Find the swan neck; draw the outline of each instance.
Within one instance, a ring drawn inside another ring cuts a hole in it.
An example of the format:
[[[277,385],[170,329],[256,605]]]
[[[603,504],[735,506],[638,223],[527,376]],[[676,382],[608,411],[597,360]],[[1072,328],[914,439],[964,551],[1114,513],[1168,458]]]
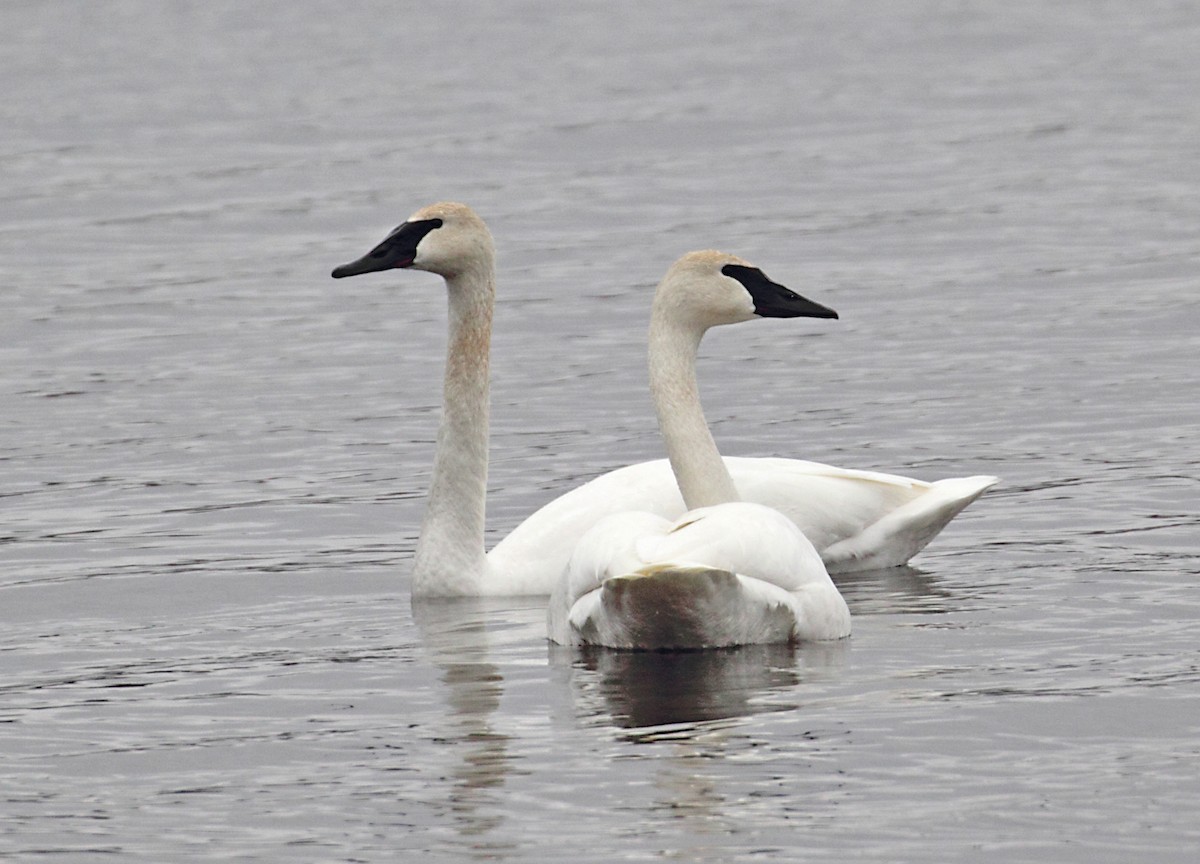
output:
[[[703,415],[696,374],[697,351],[704,332],[704,328],[682,326],[673,322],[656,307],[652,314],[649,338],[649,367],[651,391],[659,424],[670,462],[686,506],[689,510],[738,500],[739,496]]]
[[[485,502],[488,465],[489,411],[489,356],[494,300],[494,269],[490,265],[446,277],[449,300],[449,333],[443,391],[443,403],[428,501],[417,546],[413,577],[413,595],[477,594],[486,569],[484,545]]]

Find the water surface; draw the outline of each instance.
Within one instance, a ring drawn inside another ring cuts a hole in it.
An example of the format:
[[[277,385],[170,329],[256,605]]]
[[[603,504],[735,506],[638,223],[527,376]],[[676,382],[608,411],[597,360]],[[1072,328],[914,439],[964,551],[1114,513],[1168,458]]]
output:
[[[720,4],[360,3],[335,14],[314,3],[128,3],[4,5],[0,248],[0,857],[15,861],[763,861],[1191,861],[1200,838],[1200,664],[1197,272],[1200,200],[1200,15],[1186,4],[1010,3]],[[407,582],[435,436],[446,318],[440,280],[417,272],[332,282],[328,270],[360,254],[420,205],[446,198],[469,201],[492,225],[502,268],[494,345],[490,542],[552,496],[604,470],[662,454],[644,381],[644,334],[652,285],[689,248],[722,247],[842,314],[840,321],[759,322],[710,333],[700,359],[706,411],[725,453],[796,456],[929,478],[991,472],[1004,479],[906,568],[839,578],[856,623],[848,643],[679,655],[565,651],[545,644],[543,602],[531,599],[410,604]]]

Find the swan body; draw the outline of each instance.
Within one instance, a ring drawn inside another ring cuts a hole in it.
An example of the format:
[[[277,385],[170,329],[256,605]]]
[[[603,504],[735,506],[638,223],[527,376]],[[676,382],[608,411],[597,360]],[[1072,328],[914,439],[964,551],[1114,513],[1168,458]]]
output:
[[[553,594],[548,613],[548,636],[559,644],[590,644],[616,648],[664,650],[731,647],[739,645],[840,639],[850,634],[850,613],[814,547],[788,518],[765,506],[747,502],[734,502],[692,510],[674,522],[648,512],[630,512],[607,517],[586,533],[574,551],[566,573]]]
[[[983,475],[927,482],[891,474],[843,468],[810,461],[775,457],[722,457],[740,500],[760,503],[781,512],[798,525],[819,551],[831,574],[901,566],[928,544],[957,514],[998,481]],[[520,593],[549,593],[579,538],[601,517],[630,510],[648,511],[672,521],[688,511],[667,458],[631,465],[606,473],[558,497],[529,516],[488,553],[489,562],[499,571],[508,574],[507,584],[527,586]]]
[[[419,209],[362,258],[333,270],[335,279],[393,269],[423,270],[443,276],[447,287],[449,335],[443,392],[443,408],[429,493],[414,564],[412,589],[415,596],[551,594],[582,535],[606,515],[644,509],[672,521],[700,503],[684,501],[667,459],[637,464],[597,477],[540,508],[485,555],[484,520],[487,473],[489,352],[495,288],[494,245],[485,222],[466,205],[444,202]],[[996,479],[985,476],[927,483],[898,476],[841,469],[800,460],[729,458],[723,460],[738,498],[771,506],[793,519],[837,571],[902,565]],[[678,409],[690,419],[677,430],[663,427],[669,449],[686,450],[696,440],[711,439],[701,416],[695,382],[693,345],[689,384],[689,365],[670,365],[662,379],[681,378],[685,383],[656,391],[660,414]],[[664,356],[678,356],[677,347],[651,337],[652,350]],[[669,304],[660,308],[661,316],[687,318],[695,312]]]
[[[727,647],[736,645],[840,639],[850,634],[850,614],[815,546],[786,515],[762,504],[738,501],[738,491],[694,399],[691,408],[663,409],[673,401],[686,403],[695,378],[687,373],[703,333],[712,326],[764,317],[837,317],[835,312],[772,282],[740,259],[712,251],[686,254],[669,269],[656,293],[649,340],[675,346],[677,353],[650,351],[650,376],[659,412],[659,424],[668,440],[669,462],[685,503],[702,502],[673,522],[645,511],[616,514],[596,524],[582,537],[549,603],[548,637],[563,644],[591,644],[614,648],[665,650]],[[672,304],[686,305],[687,313],[662,314]]]

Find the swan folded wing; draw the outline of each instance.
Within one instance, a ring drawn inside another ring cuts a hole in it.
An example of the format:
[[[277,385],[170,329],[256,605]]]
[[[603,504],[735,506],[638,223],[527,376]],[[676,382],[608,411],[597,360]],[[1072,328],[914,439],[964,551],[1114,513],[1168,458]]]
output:
[[[723,456],[724,461],[731,471],[750,471],[765,472],[769,475],[782,475],[822,476],[831,478],[872,482],[901,489],[923,489],[929,487],[931,483],[899,475],[861,469],[850,469],[819,462],[785,457],[757,457]]]
[[[822,555],[830,572],[842,572],[889,567],[906,561],[922,549],[959,513],[999,480],[994,476],[980,475],[971,477],[946,479],[929,484],[929,489],[919,497],[887,513],[863,530],[823,549]]]
[[[982,475],[927,482],[896,475],[857,470],[781,458],[725,458],[743,500],[759,502],[778,510],[798,525],[818,549],[829,571],[837,573],[898,566],[920,552],[949,522],[999,479],[992,476]]]
[[[930,484],[900,476],[838,468],[817,463],[779,458],[745,458],[727,457],[726,461],[741,499],[759,503],[780,511],[800,527],[812,543],[820,550],[844,539],[856,536],[890,512],[919,498],[928,491]]]

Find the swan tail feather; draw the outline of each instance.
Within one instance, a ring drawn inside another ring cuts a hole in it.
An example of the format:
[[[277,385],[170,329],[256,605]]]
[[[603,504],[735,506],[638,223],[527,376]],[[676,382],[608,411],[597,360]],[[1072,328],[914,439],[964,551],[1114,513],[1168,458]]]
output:
[[[570,616],[576,642],[609,647],[646,650],[678,650],[727,647],[740,644],[796,642],[796,604],[789,592],[756,580],[747,580],[730,571],[701,565],[659,564],[605,580],[601,587],[575,604]]]

